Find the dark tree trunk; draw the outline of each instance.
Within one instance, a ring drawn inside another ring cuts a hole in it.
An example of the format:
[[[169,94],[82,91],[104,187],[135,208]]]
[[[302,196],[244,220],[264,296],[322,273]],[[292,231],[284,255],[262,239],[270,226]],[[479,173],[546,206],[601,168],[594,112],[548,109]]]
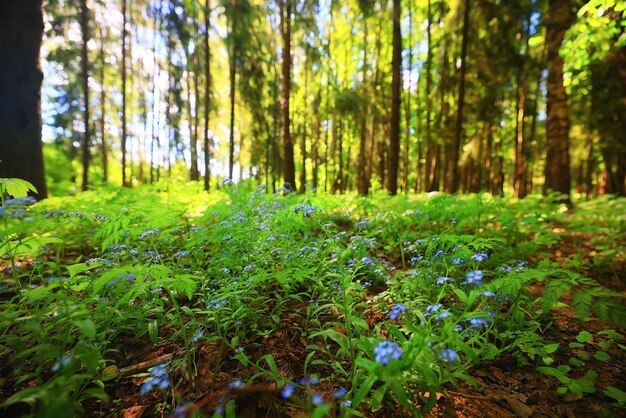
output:
[[[525,110],[528,85],[527,68],[527,59],[524,55],[521,59],[518,71],[517,78],[517,104],[516,127],[515,152],[515,162],[514,189],[515,197],[519,198],[523,198],[528,194],[527,187],[527,177],[528,173],[527,166],[527,145],[525,136]],[[526,39],[526,51],[528,51],[528,35],[522,30],[520,32],[520,39]]]
[[[431,99],[432,77],[432,14],[431,1],[428,0],[427,15],[428,22],[427,29],[427,48],[426,73],[425,100],[426,121],[425,128],[426,133],[425,152],[424,183],[425,189],[429,187],[432,167],[432,133],[431,116],[432,104]]]
[[[571,25],[573,17],[571,0],[549,0],[546,25],[547,65],[548,72],[547,85],[547,136],[546,140],[547,150],[544,192],[553,191],[559,192],[569,197],[571,184],[570,171],[569,140],[569,122],[567,96],[563,82],[563,60],[559,53],[565,34]]]
[[[82,145],[82,190],[86,192],[88,185],[88,179],[90,156],[89,148],[91,139],[90,126],[89,89],[89,71],[88,52],[89,30],[89,11],[87,5],[87,0],[81,0],[81,20],[80,22],[82,35],[81,56],[82,81],[84,105],[83,113],[84,125],[84,135]]]
[[[205,58],[205,89],[204,112],[204,120],[205,118],[204,128],[204,190],[209,191],[210,189],[210,169],[211,145],[209,135],[210,109],[211,103],[210,99],[211,95],[211,72],[210,68],[211,58],[211,54],[209,40],[209,33],[211,25],[210,18],[211,9],[210,8],[210,0],[205,0],[205,32],[204,36]]]
[[[100,131],[102,166],[103,183],[108,183],[108,142],[106,136],[106,89],[104,88],[105,84],[105,68],[106,64],[104,42],[106,38],[106,34],[104,28],[104,23],[102,23],[100,27],[100,59],[101,63],[100,74],[101,91],[100,98],[101,111],[100,118]]]
[[[392,52],[391,118],[390,135],[390,144],[388,162],[387,185],[387,191],[392,195],[397,194],[397,190],[400,140],[400,116],[401,94],[401,62],[402,42],[400,25],[401,23],[401,0],[393,0],[393,23]]]
[[[238,47],[233,40],[232,40],[236,25],[236,16],[237,14],[235,6],[235,0],[233,0],[231,22],[231,43],[229,65],[229,72],[230,88],[229,92],[230,96],[230,114],[229,137],[229,180],[233,178],[235,138],[234,137],[235,117],[235,96],[236,92],[235,88],[236,84],[236,54],[238,50]]]
[[[367,62],[367,41],[368,31],[367,16],[363,15],[363,22],[364,27],[363,38],[363,57],[362,80],[363,90],[361,95],[364,108],[360,115],[360,136],[358,161],[357,170],[357,185],[358,193],[363,196],[369,194],[369,180],[367,176],[367,154],[366,150],[367,146],[367,119],[369,106],[368,103],[369,101],[367,85],[367,71],[368,67]]]
[[[304,110],[301,128],[302,129],[301,140],[301,159],[302,165],[300,175],[300,193],[304,193],[306,190],[306,161],[307,157],[306,146],[307,129],[308,117],[306,109],[310,108],[309,107],[308,98],[308,83],[309,69],[305,67],[304,70],[305,74],[304,87]],[[305,54],[306,57],[308,55],[308,51]]]
[[[461,146],[463,141],[463,122],[465,98],[465,93],[466,59],[469,37],[469,10],[470,4],[469,0],[465,0],[464,5],[464,11],[460,62],[459,75],[459,82],[457,108],[457,117],[456,121],[454,142],[452,150],[451,161],[449,165],[449,171],[447,192],[456,193],[459,187],[460,174],[458,165]]]
[[[37,189],[37,198],[42,199],[47,197],[41,136],[41,85],[43,77],[39,64],[39,56],[43,33],[42,0],[21,0],[17,1],[0,1],[0,160],[0,177],[9,178],[18,178],[31,182]]]
[[[290,101],[291,79],[291,0],[280,0],[280,13],[281,19],[280,24],[283,43],[282,64],[282,98],[281,105],[283,124],[283,137],[284,165],[283,172],[285,184],[292,190],[296,190],[295,174],[294,147],[290,131]]]
[[[127,120],[126,116],[127,106],[126,88],[127,78],[126,64],[127,56],[127,50],[126,46],[127,38],[127,0],[122,0],[122,14],[123,18],[122,39],[122,66],[121,70],[122,84],[122,135],[121,142],[122,164],[122,185],[127,188],[130,184],[127,178],[126,168],[127,124]]]

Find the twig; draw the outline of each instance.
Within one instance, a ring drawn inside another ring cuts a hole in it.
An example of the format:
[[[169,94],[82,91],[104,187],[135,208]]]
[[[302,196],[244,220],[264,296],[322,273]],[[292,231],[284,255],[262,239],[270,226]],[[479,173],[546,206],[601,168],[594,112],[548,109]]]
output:
[[[131,375],[162,363],[168,362],[173,357],[174,353],[170,353],[159,357],[154,359],[149,360],[133,365],[120,369],[119,370],[119,376],[126,376]]]

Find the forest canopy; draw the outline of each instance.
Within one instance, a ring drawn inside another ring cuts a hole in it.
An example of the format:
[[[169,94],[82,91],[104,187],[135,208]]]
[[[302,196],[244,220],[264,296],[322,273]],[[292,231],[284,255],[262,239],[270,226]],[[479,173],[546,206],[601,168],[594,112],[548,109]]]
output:
[[[625,3],[611,0],[438,1],[234,0],[52,0],[44,2],[43,72],[43,134],[48,180],[55,194],[108,182],[129,185],[175,176],[196,180],[204,178],[206,190],[226,179],[253,178],[275,190],[287,181],[294,190],[356,191],[365,195],[372,190],[474,192],[506,193],[521,197],[533,192],[553,190],[568,195],[571,190],[588,195],[624,193],[626,157],[626,18]]]

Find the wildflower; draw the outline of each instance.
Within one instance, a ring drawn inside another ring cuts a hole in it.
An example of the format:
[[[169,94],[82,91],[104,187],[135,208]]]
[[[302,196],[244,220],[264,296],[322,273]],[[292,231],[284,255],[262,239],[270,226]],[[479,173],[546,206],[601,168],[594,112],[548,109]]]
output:
[[[443,312],[435,317],[435,318],[439,320],[449,317],[453,316],[452,315],[451,313],[447,311],[443,311]]]
[[[224,300],[213,299],[209,301],[206,306],[207,309],[219,309],[224,306],[228,303],[228,301],[224,299]]]
[[[402,350],[397,343],[388,341],[381,341],[377,346],[374,351],[376,355],[375,360],[378,363],[382,365],[386,365],[392,360],[399,360],[402,355]]]
[[[311,214],[315,212],[318,208],[314,206],[307,205],[304,210],[304,211],[303,215],[306,217],[310,217]]]
[[[416,256],[418,257],[413,257],[408,261],[412,264],[415,264],[422,260],[423,260],[424,257],[422,256]]]
[[[138,238],[140,240],[145,240],[149,237],[157,236],[160,231],[158,228],[153,228],[142,233]]]
[[[224,415],[225,411],[224,407],[221,405],[220,405],[216,407],[214,412],[219,415],[221,416]]]
[[[245,383],[242,381],[238,379],[234,381],[230,383],[229,382],[228,388],[231,389],[241,388],[245,386]]]
[[[365,265],[367,265],[365,266],[371,265],[372,262],[370,258],[368,257],[362,257],[360,261]]]
[[[53,373],[57,373],[60,369],[65,367],[66,366],[73,360],[73,356],[66,354],[65,354],[52,366],[51,370]]]
[[[298,204],[294,209],[294,213],[298,214],[299,212],[304,210],[305,209],[305,205],[303,204]]]
[[[484,328],[488,327],[488,323],[485,319],[476,317],[471,317],[473,318],[468,318],[467,320],[473,328]]]
[[[352,405],[352,401],[350,400],[346,400],[342,402],[341,405],[346,407],[350,407]]]
[[[282,399],[287,399],[293,394],[295,387],[295,385],[291,383],[287,383],[289,384],[286,384],[281,393],[281,396],[284,398]]]
[[[437,250],[434,255],[434,257],[440,257],[446,254],[447,253],[442,250]]]
[[[455,265],[460,265],[464,262],[463,261],[461,258],[457,257],[454,259],[453,259],[452,263]]]
[[[427,316],[431,315],[435,312],[437,312],[442,306],[442,304],[431,304],[433,305],[429,305],[426,307],[426,311],[425,315]]]
[[[487,254],[483,252],[479,252],[479,253],[474,254],[471,258],[476,261],[481,262],[488,259],[488,255]]]
[[[452,278],[443,276],[438,279],[437,278],[436,284],[441,285],[448,281],[452,281],[453,280]]]
[[[169,388],[169,379],[167,374],[167,370],[169,366],[166,364],[161,364],[150,369],[150,377],[143,382],[140,388],[139,395],[143,396],[152,390],[156,387],[162,390]]]
[[[389,315],[389,316],[392,320],[396,320],[399,316],[401,313],[405,312],[407,308],[403,305],[398,303],[392,309]]]
[[[334,391],[333,395],[335,399],[339,399],[344,397],[347,393],[347,391],[345,388],[341,387]]]
[[[367,229],[370,225],[369,221],[367,219],[363,219],[355,224],[354,227],[357,228]]]
[[[232,179],[228,178],[227,178],[223,180],[223,185],[226,186],[230,186],[235,185],[235,183]]]
[[[198,340],[204,336],[205,332],[204,330],[201,330],[194,334],[194,335],[192,338],[191,342],[194,343],[198,341]]]
[[[457,360],[458,356],[457,352],[455,350],[451,349],[442,349],[440,353],[440,359],[445,362],[448,363],[453,363]]]
[[[486,297],[494,297],[496,296],[494,292],[488,291],[484,291],[479,294],[481,294]]]
[[[468,284],[472,284],[476,286],[480,286],[482,283],[483,274],[481,270],[477,270],[467,273],[466,278],[467,279],[465,283]]]
[[[312,396],[311,401],[314,406],[318,406],[324,403],[324,399],[321,394],[315,393]]]

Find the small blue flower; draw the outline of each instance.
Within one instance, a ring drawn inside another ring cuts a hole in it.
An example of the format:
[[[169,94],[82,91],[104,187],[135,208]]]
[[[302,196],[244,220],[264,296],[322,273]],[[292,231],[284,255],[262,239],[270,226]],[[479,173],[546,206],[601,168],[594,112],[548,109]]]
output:
[[[286,384],[281,393],[281,395],[283,398],[284,399],[288,399],[293,393],[295,389],[295,385],[291,383],[287,383],[289,384]]]
[[[152,390],[156,387],[162,390],[169,388],[169,381],[167,373],[168,365],[166,364],[161,364],[150,369],[150,376],[142,384],[139,391],[140,396],[143,396]]]
[[[438,311],[442,306],[442,304],[431,304],[433,305],[428,305],[426,308],[425,316],[428,316],[433,314],[433,313]]]
[[[204,336],[205,332],[204,330],[201,330],[194,334],[194,335],[192,338],[191,342],[194,343],[198,341],[198,340]]]
[[[458,356],[457,352],[455,350],[451,349],[442,349],[440,353],[440,359],[445,362],[448,363],[453,363],[457,360]]]
[[[453,315],[451,313],[447,311],[443,311],[443,312],[435,317],[435,318],[439,320],[450,317]]]
[[[461,258],[457,257],[454,259],[453,259],[452,263],[455,265],[460,265],[464,262],[463,261]]]
[[[341,406],[350,407],[352,405],[352,401],[350,400],[346,400],[342,402],[341,401]]]
[[[53,373],[57,373],[58,371],[66,366],[73,360],[73,356],[66,354],[65,354],[52,366],[51,370]]]
[[[241,388],[245,386],[245,383],[242,381],[238,379],[234,381],[230,383],[229,382],[228,388],[231,389]]]
[[[341,387],[334,391],[333,395],[335,399],[339,399],[342,398],[347,395],[347,391],[345,388]]]
[[[396,304],[392,309],[389,315],[389,316],[392,320],[396,320],[399,316],[401,314],[407,310],[406,306],[405,306],[401,304]]]
[[[368,266],[371,265],[372,262],[370,258],[368,257],[364,257],[360,260],[364,265]]]
[[[323,396],[317,393],[314,393],[312,396],[311,401],[314,406],[319,406],[324,403],[324,399]]]
[[[376,355],[375,360],[378,363],[382,365],[386,365],[392,360],[399,360],[402,355],[402,350],[397,343],[388,341],[381,341],[374,350]]]
[[[370,225],[369,221],[367,219],[363,219],[355,224],[354,227],[357,228],[367,229]]]
[[[445,283],[446,282],[454,280],[452,278],[443,276],[437,279],[436,284],[441,285]]]
[[[469,272],[466,275],[466,284],[472,284],[476,286],[480,286],[482,284],[483,272],[480,270],[477,270]]]
[[[471,258],[476,261],[481,262],[488,259],[488,255],[487,254],[483,252],[479,252],[479,253],[474,254]]]

